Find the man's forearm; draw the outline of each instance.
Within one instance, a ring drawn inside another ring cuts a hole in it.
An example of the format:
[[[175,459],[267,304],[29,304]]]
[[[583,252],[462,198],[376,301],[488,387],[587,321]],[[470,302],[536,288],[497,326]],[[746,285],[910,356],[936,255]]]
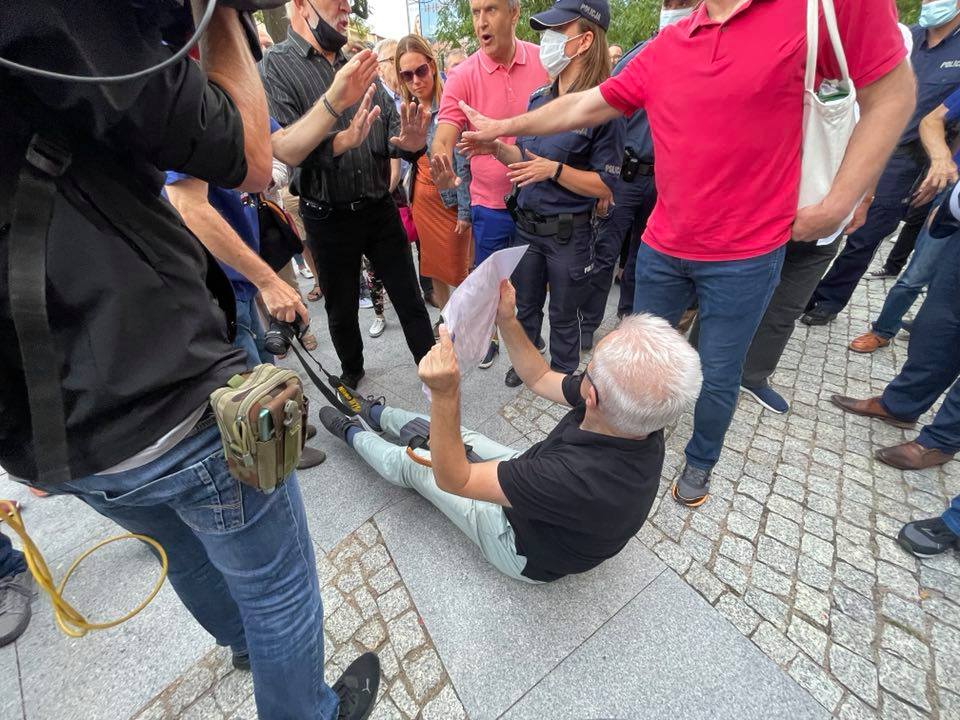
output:
[[[272,137],[273,151],[275,156],[287,164],[295,167],[300,165],[329,135],[335,126],[336,120],[323,104],[321,99],[304,116],[286,128],[275,133]]]
[[[823,203],[838,209],[838,215],[846,215],[852,210],[871,186],[875,185],[913,112],[915,101],[915,82],[909,65],[905,61],[882,78],[858,91],[861,113],[860,119],[848,144],[844,158],[830,191]]]
[[[244,136],[244,151],[247,163],[247,174],[238,189],[254,192],[263,191],[270,183],[272,167],[272,154],[269,133],[269,123],[265,93],[245,35],[242,29],[236,10],[224,7],[217,7],[207,31],[200,40],[201,65],[210,79],[230,96],[241,116]],[[206,3],[193,0],[195,17],[199,6],[201,12]]]
[[[950,148],[946,141],[945,107],[941,105],[922,119],[919,126],[919,136],[922,144],[928,156],[932,159],[949,159],[952,155]]]
[[[597,87],[589,90],[563,95],[545,104],[533,111],[508,119],[497,121],[500,136],[544,136],[584,127],[593,127],[618,116],[619,112],[605,102]]]
[[[433,393],[431,402],[430,443],[431,459],[435,481],[440,489],[450,493],[460,495],[470,478],[470,466],[467,460],[461,432],[459,390],[449,393]]]
[[[438,123],[433,142],[430,148],[431,155],[447,156],[453,159],[453,153],[459,134],[459,130],[448,123]]]
[[[508,352],[512,366],[527,387],[533,387],[550,369],[545,360],[527,336],[518,319],[514,317],[506,321],[498,323],[499,328]]]
[[[259,289],[269,285],[276,277],[271,268],[242,240],[228,223],[209,204],[192,209],[182,211],[184,222],[194,234],[216,259],[234,269]]]

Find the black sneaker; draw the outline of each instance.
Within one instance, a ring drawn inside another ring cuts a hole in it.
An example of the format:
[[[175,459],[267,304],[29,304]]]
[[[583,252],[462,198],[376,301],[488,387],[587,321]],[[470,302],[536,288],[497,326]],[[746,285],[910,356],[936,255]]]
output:
[[[363,419],[370,428],[376,432],[382,432],[382,428],[378,423],[373,420],[372,414],[372,410],[376,405],[385,406],[385,396],[376,397],[370,396],[364,397],[358,396],[357,399],[360,405],[360,411],[357,415]]]
[[[671,490],[672,497],[679,503],[688,507],[697,507],[703,504],[708,498],[709,490],[710,471],[695,467],[688,464],[684,468],[681,475],[675,482]]]
[[[29,570],[0,579],[0,647],[13,643],[23,634],[29,624],[31,617],[31,603],[35,593],[35,585],[33,577]]]
[[[513,367],[511,367],[506,374],[505,379],[505,386],[513,388],[520,386],[524,383]]]
[[[334,407],[328,405],[320,408],[319,417],[321,424],[333,435],[346,443],[347,430],[351,427],[355,427],[363,432],[364,428],[356,417],[347,417]]]
[[[241,653],[234,651],[232,655],[232,664],[235,669],[242,671],[251,671],[251,666],[249,652],[245,651]]]
[[[940,517],[906,523],[898,534],[898,542],[905,550],[918,557],[928,557],[938,555],[955,548],[960,549],[960,537],[952,531]]]
[[[342,373],[339,378],[342,383],[347,387],[354,390],[358,387],[361,380],[365,375],[365,370],[361,370],[355,373]]]
[[[868,274],[868,279],[873,280],[880,280],[897,277],[899,273],[891,271],[885,265],[878,270],[872,271]]]
[[[380,679],[380,663],[378,657],[373,653],[368,652],[356,659],[345,671],[333,686],[333,690],[339,696],[338,720],[366,720],[373,710],[377,697]]]
[[[304,446],[296,467],[299,470],[305,470],[322,464],[326,459],[325,453],[319,449],[308,446]]]
[[[495,339],[492,340],[485,356],[478,366],[481,369],[486,369],[492,366],[499,352],[499,341]]]
[[[592,350],[594,342],[594,334],[591,332],[583,332],[580,337],[581,343],[581,350],[586,351]]]
[[[546,350],[546,343],[542,336],[538,336],[536,341],[535,346],[541,355],[545,354]]]
[[[830,313],[815,305],[800,318],[801,322],[809,326],[821,326],[826,325],[833,321],[836,317],[838,313]]]

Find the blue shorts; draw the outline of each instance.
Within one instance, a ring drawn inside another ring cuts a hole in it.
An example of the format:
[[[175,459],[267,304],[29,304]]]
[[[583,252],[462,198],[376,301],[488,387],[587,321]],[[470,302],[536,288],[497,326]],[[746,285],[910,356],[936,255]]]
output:
[[[513,220],[508,210],[487,208],[482,206],[474,205],[471,209],[472,235],[475,243],[475,252],[474,265],[478,266],[492,253],[510,246],[513,240],[515,228]]]

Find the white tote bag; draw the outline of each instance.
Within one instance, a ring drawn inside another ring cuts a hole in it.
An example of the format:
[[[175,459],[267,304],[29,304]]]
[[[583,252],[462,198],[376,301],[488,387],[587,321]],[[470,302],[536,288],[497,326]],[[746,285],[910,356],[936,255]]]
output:
[[[841,164],[849,141],[857,121],[856,91],[850,76],[837,24],[833,0],[807,0],[807,49],[804,97],[802,163],[798,208],[819,203],[828,193]],[[821,4],[832,46],[841,74],[834,96],[822,95],[815,86],[817,64],[819,23],[818,12]],[[817,244],[827,244],[833,241],[848,222],[849,218],[830,237],[821,239]]]

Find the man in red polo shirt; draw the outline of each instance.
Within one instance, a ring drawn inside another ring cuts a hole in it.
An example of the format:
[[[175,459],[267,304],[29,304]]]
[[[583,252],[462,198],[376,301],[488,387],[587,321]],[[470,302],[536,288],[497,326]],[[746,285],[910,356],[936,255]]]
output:
[[[833,0],[851,77],[858,89],[861,117],[832,188],[822,203],[797,210],[801,161],[806,2],[799,0],[706,0],[693,15],[663,30],[623,71],[592,90],[564,95],[534,112],[506,120],[492,120],[465,106],[465,113],[477,130],[464,136],[481,141],[499,136],[542,135],[600,123],[643,107],[649,116],[657,162],[658,201],[646,229],[638,256],[634,311],[654,313],[676,323],[694,296],[699,297],[701,324],[699,346],[705,382],[695,410],[693,435],[686,448],[686,467],[672,489],[675,500],[694,507],[707,498],[711,470],[717,461],[735,407],[744,355],[777,283],[787,240],[812,241],[835,232],[878,178],[913,108],[914,85],[892,0]],[[821,18],[818,70],[821,77],[837,78],[840,74]]]

